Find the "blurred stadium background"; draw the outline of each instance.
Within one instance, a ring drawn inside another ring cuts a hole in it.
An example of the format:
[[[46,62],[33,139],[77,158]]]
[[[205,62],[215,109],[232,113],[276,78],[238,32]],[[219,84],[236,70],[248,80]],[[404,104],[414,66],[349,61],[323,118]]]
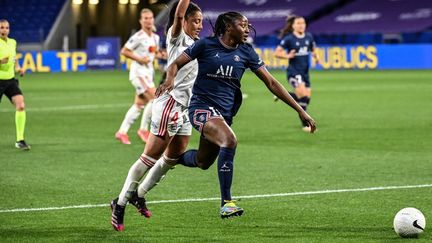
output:
[[[230,10],[241,11],[247,16],[256,29],[255,43],[263,58],[270,67],[279,68],[287,64],[274,59],[271,51],[278,43],[277,32],[283,26],[287,15],[303,15],[308,21],[308,30],[314,34],[324,61],[324,65],[312,67],[330,69],[432,69],[431,49],[432,37],[432,2],[425,0],[261,0],[210,1],[197,0],[204,12],[205,18],[214,21],[219,13]],[[91,69],[120,67],[125,60],[118,57],[119,49],[131,34],[139,28],[137,20],[139,12],[144,6],[155,11],[157,32],[162,36],[167,17],[167,10],[172,1],[166,0],[116,0],[1,0],[2,17],[9,20],[11,24],[11,37],[17,40],[21,51],[20,62],[24,64],[25,69],[36,72],[80,71]],[[205,20],[202,36],[211,34],[211,25]]]
[[[125,220],[126,231],[120,234],[111,229],[108,202],[118,194],[129,166],[142,151],[143,146],[138,137],[131,136],[132,146],[123,146],[113,137],[127,108],[131,104],[134,91],[128,81],[128,61],[119,55],[120,49],[129,36],[139,29],[139,10],[149,7],[156,13],[156,30],[162,37],[168,8],[173,1],[161,0],[0,0],[0,16],[11,23],[10,37],[17,40],[19,52],[18,58],[27,75],[19,79],[26,98],[27,120],[26,139],[32,146],[31,152],[23,153],[14,149],[14,110],[4,96],[0,108],[0,242],[135,242],[148,241],[171,242],[264,242],[398,242],[398,238],[392,229],[393,216],[402,208],[410,206],[419,208],[429,221],[432,217],[432,151],[432,0],[195,0],[212,22],[219,13],[230,10],[240,11],[247,16],[256,29],[254,45],[275,76],[288,88],[284,69],[288,63],[273,58],[273,51],[278,43],[278,30],[283,27],[287,15],[295,14],[304,16],[319,48],[323,65],[313,63],[311,76],[314,93],[309,111],[318,122],[318,134],[311,135],[301,132],[297,116],[280,102],[274,103],[271,95],[252,73],[245,73],[242,89],[248,96],[233,125],[239,140],[233,194],[242,197],[241,205],[246,211],[242,218],[226,221],[218,219],[218,184],[215,170],[195,171],[179,166],[148,196],[154,217],[144,221],[129,207]],[[417,242],[430,242],[432,235],[426,225],[426,231]],[[210,23],[206,19],[202,36],[211,34]],[[196,148],[198,135],[195,131],[189,147]],[[340,189],[348,189],[340,193],[332,193]]]

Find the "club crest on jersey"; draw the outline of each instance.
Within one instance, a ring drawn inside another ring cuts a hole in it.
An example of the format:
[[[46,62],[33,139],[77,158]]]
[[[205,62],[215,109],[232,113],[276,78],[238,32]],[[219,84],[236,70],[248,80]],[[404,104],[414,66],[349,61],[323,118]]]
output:
[[[235,60],[233,61],[239,62],[240,61],[240,57],[238,55],[234,55],[233,59]]]

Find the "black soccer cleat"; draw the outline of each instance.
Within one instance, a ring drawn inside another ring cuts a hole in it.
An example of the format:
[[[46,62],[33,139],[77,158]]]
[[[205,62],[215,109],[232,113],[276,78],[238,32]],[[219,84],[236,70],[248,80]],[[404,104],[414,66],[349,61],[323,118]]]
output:
[[[125,206],[122,206],[117,204],[118,200],[118,198],[115,198],[110,204],[112,212],[111,219],[111,224],[116,231],[124,231],[124,222]]]
[[[136,207],[139,213],[145,217],[149,219],[152,215],[151,211],[147,208],[145,199],[138,196],[137,191],[134,191],[132,194],[130,200],[129,198],[129,203]]]
[[[24,141],[26,140],[19,140],[21,141],[17,141],[15,144],[15,147],[22,150],[26,151],[30,150],[31,147]]]

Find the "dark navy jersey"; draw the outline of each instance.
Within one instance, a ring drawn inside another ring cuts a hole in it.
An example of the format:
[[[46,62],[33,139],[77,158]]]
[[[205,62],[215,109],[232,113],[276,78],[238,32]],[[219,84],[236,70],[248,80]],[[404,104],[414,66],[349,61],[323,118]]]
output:
[[[241,104],[242,100],[241,86],[240,81],[246,69],[249,68],[253,71],[255,71],[264,65],[264,64],[250,44],[241,44],[236,48],[229,47],[221,43],[218,37],[207,37],[197,41],[183,52],[192,59],[197,59],[199,67],[198,74],[193,87],[191,102],[198,100],[206,103],[218,109],[224,117],[233,117],[237,112]]]
[[[309,57],[312,51],[314,50],[315,44],[313,37],[310,33],[305,33],[305,36],[301,38],[297,37],[292,33],[285,36],[282,40],[279,45],[283,47],[288,53],[292,50],[296,50],[295,57],[289,60],[289,65],[287,69],[289,76],[302,75],[307,76],[309,69]]]

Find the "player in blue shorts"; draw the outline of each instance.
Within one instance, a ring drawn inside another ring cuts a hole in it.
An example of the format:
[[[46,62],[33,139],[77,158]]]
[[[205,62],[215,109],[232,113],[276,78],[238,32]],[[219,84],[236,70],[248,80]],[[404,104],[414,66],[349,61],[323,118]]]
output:
[[[238,12],[227,12],[218,16],[215,24],[214,37],[208,37],[197,41],[182,54],[168,67],[166,82],[158,88],[156,95],[160,95],[172,89],[174,80],[178,70],[193,60],[197,59],[199,68],[198,75],[193,86],[192,95],[189,107],[189,117],[192,124],[201,134],[200,142],[198,150],[189,150],[180,156],[178,163],[191,167],[198,167],[205,170],[209,168],[217,158],[218,173],[221,195],[221,207],[220,214],[222,218],[234,216],[239,216],[243,213],[243,209],[237,206],[231,197],[231,187],[233,179],[233,164],[237,143],[236,136],[230,126],[242,102],[241,79],[245,70],[249,68],[263,81],[269,90],[287,104],[297,111],[300,117],[311,128],[311,132],[316,131],[315,122],[289,94],[286,90],[267,70],[264,64],[250,44],[246,43],[250,27],[247,18]],[[152,169],[157,167],[156,163]]]
[[[312,35],[304,30],[306,30],[306,23],[304,17],[292,16],[287,19],[285,27],[281,31],[280,38],[282,39],[275,51],[276,58],[289,59],[289,65],[287,69],[287,78],[291,86],[295,89],[295,93],[290,93],[293,98],[298,102],[305,111],[310,101],[311,95],[311,85],[309,75],[309,57],[312,53],[312,57],[319,61],[318,56],[315,51],[315,47],[316,45]],[[309,132],[311,128],[304,120],[301,120],[303,128],[303,131]]]

